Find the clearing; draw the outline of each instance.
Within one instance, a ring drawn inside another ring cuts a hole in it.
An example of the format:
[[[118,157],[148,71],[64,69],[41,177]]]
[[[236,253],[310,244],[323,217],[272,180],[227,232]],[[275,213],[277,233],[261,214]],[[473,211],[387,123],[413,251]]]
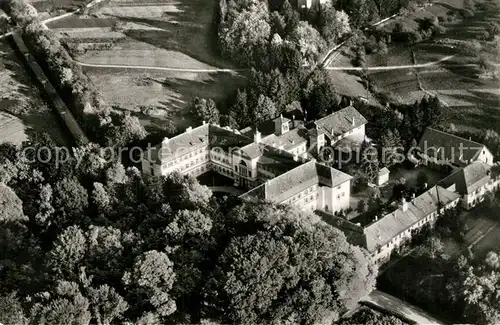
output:
[[[229,69],[233,66],[221,58],[216,51],[216,36],[213,32],[212,19],[215,1],[197,0],[176,1],[170,0],[114,0],[90,16],[74,16],[51,23],[47,26],[57,32],[68,46],[75,60],[85,64],[84,69],[95,84],[102,92],[104,100],[113,107],[135,112],[145,126],[151,130],[173,124],[180,129],[193,125],[184,110],[196,96],[211,98],[217,101],[225,99],[227,95],[245,84],[245,77],[235,72],[187,72],[182,70],[187,69],[204,70]],[[175,71],[163,71],[150,69],[146,67],[168,68]],[[101,65],[117,65],[104,67]]]
[[[244,78],[223,73],[199,73],[177,72],[165,72],[123,69],[85,68],[87,74],[101,92],[105,101],[112,106],[135,112],[149,130],[162,129],[172,123],[180,129],[185,129],[193,124],[186,116],[185,110],[196,96],[207,98],[213,98],[216,102],[224,99],[227,92],[235,90],[245,82]]]

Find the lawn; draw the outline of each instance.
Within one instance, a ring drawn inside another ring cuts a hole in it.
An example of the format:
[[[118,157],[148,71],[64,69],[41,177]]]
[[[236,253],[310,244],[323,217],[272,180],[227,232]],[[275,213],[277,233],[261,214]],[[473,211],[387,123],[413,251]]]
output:
[[[193,123],[186,117],[185,110],[196,96],[211,98],[217,101],[224,99],[227,93],[235,90],[244,84],[246,79],[242,76],[225,73],[198,73],[154,71],[119,69],[85,68],[89,76],[97,87],[101,91],[105,101],[112,106],[117,106],[123,109],[140,113],[141,106],[152,108],[146,115],[140,114],[140,118],[144,125],[149,126],[152,130],[163,127],[167,122],[172,122],[181,129],[189,127]]]
[[[206,64],[219,67],[230,67],[229,63],[220,58],[216,50],[215,35],[213,28],[213,15],[215,1],[193,0],[175,1],[171,0],[155,1],[119,1],[115,0],[97,12],[98,17],[113,18],[118,19],[124,32],[129,38],[141,42],[147,43],[159,49],[181,53]]]
[[[0,40],[0,137],[0,141],[6,139],[18,143],[28,137],[35,131],[48,133],[57,144],[65,144],[66,140],[57,116],[53,113],[52,109],[44,103],[36,85],[28,73],[27,69],[19,60],[10,44]]]
[[[145,126],[152,130],[164,128],[166,124],[175,124],[180,130],[192,125],[184,109],[198,96],[218,100],[226,99],[227,95],[245,84],[245,77],[232,73],[202,73],[181,71],[186,69],[212,70],[216,68],[230,68],[231,64],[219,57],[216,48],[212,25],[214,1],[198,0],[175,1],[169,0],[114,0],[90,16],[71,17],[50,24],[49,27],[59,33],[64,41],[84,51],[72,53],[76,60],[86,64],[107,65],[134,66],[135,69],[123,68],[83,67],[102,94],[104,99],[110,106],[135,112]],[[154,70],[140,67],[156,67],[182,70],[176,71]]]
[[[7,113],[0,111],[0,143],[11,143],[19,146],[22,142],[27,140],[28,138],[25,131],[25,125],[20,119],[13,116]]]

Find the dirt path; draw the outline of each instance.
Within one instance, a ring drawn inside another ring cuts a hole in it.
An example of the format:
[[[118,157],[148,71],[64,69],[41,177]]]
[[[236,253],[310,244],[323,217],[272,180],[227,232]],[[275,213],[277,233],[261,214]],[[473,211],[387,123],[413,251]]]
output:
[[[119,65],[97,64],[92,64],[80,62],[75,60],[75,62],[81,66],[88,67],[114,68],[119,69],[132,69],[153,70],[166,71],[181,72],[204,73],[212,73],[221,72],[225,73],[238,74],[238,72],[243,72],[248,70],[246,69],[224,69],[222,68],[204,69],[176,68],[163,67],[155,66],[127,65]]]
[[[361,300],[361,303],[370,306],[378,307],[398,316],[416,323],[417,324],[444,324],[437,320],[423,310],[389,294],[375,289],[372,293]]]
[[[444,57],[437,61],[420,64],[405,65],[393,66],[388,66],[366,67],[325,67],[326,70],[359,71],[367,70],[370,71],[377,71],[392,70],[401,69],[422,68],[429,67],[452,59],[456,55],[451,55]],[[456,65],[459,66],[467,66],[465,65]],[[476,66],[475,63],[471,65]]]

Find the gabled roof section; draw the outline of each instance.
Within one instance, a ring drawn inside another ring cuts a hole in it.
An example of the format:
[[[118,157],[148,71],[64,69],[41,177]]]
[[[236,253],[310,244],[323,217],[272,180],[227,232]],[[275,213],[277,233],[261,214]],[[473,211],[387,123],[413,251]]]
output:
[[[449,191],[438,185],[433,187],[410,202],[407,203],[408,207],[407,211],[403,211],[402,207],[386,215],[377,221],[367,226],[364,230],[366,237],[366,244],[367,248],[370,252],[374,252],[380,247],[389,243],[392,239],[432,213],[437,212],[439,207],[438,201],[445,205],[460,198],[459,194]]]
[[[209,124],[209,143],[212,148],[216,147],[221,148],[225,151],[227,151],[232,148],[240,148],[249,144],[254,141],[250,138],[245,136],[234,132],[233,130],[229,130],[215,125]]]
[[[443,187],[447,188],[455,184],[455,189],[458,193],[462,194],[468,194],[472,193],[479,188],[488,182],[491,178],[490,174],[491,166],[480,161],[476,161],[468,165],[462,169],[438,182]]]
[[[269,180],[243,195],[242,197],[252,196],[262,200],[271,200],[274,202],[279,203],[314,185],[326,185],[332,187],[339,185],[351,179],[353,177],[327,166],[323,165],[311,160],[300,165],[274,178]]]
[[[426,129],[418,145],[423,152],[429,156],[441,160],[448,160],[452,163],[458,165],[468,161],[470,162],[478,158],[478,154],[486,147],[483,144],[431,128],[426,128]]]
[[[349,106],[315,121],[314,124],[318,126],[318,128],[323,130],[327,136],[332,137],[336,137],[345,134],[351,130],[356,128],[367,123],[367,121],[353,106]]]
[[[307,142],[307,131],[304,127],[300,127],[291,130],[280,136],[272,134],[262,139],[262,143],[279,148],[281,147],[285,150],[290,150],[298,146]]]
[[[316,162],[316,171],[319,178],[320,183],[327,186],[334,187],[344,183],[352,179],[353,177],[336,169],[327,166]]]
[[[209,124],[204,124],[169,139],[159,144],[154,148],[160,152],[160,155],[155,155],[158,163],[171,161],[177,156],[190,152],[209,145]]]

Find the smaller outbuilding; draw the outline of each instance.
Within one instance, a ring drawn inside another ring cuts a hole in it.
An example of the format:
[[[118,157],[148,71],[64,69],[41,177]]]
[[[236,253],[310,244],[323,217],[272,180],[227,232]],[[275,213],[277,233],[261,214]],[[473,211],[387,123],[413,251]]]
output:
[[[378,176],[377,185],[380,186],[385,185],[387,182],[388,184],[390,172],[388,168],[384,167],[381,169],[380,170]]]

